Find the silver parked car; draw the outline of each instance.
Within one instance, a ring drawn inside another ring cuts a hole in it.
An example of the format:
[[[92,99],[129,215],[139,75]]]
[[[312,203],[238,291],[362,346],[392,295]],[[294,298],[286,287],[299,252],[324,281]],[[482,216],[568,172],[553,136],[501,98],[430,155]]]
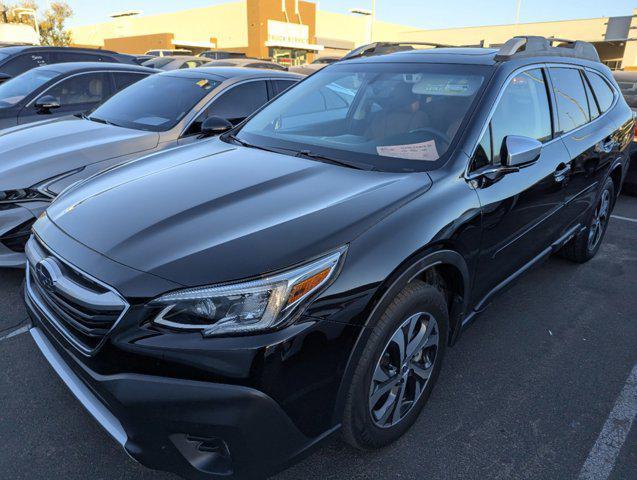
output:
[[[24,263],[24,247],[34,221],[63,189],[104,169],[165,149],[191,143],[215,133],[215,129],[207,127],[203,122],[212,116],[212,124],[220,118],[236,125],[268,101],[303,77],[292,73],[240,68],[207,68],[170,71],[147,77],[115,95],[90,114],[64,118],[6,129],[0,133],[0,263],[0,267],[21,267]]]
[[[166,71],[182,69],[195,68],[204,66],[211,61],[207,58],[192,56],[184,56],[166,56],[153,58],[141,64],[146,67]]]

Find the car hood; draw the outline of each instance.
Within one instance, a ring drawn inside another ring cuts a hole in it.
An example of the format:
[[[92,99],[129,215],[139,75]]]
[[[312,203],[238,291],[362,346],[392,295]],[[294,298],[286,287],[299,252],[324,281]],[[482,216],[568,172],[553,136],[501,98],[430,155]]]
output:
[[[217,139],[153,155],[101,174],[58,198],[48,210],[48,216],[61,230],[86,246],[121,264],[188,286],[202,285],[245,278],[282,269],[327,252],[350,241],[397,208],[428,189],[432,182],[426,173],[387,173],[356,170],[295,157],[230,145]]]
[[[5,190],[30,187],[40,182],[72,170],[102,161],[151,149],[157,146],[159,137],[158,133],[133,130],[99,123],[74,117],[66,117],[55,121],[15,127],[0,132],[0,191]]]

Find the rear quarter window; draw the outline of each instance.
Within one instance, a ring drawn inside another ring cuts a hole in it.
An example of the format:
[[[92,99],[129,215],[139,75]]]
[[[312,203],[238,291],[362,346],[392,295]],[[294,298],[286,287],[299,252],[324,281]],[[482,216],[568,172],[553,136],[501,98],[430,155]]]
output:
[[[599,74],[592,72],[586,72],[586,75],[590,83],[596,97],[601,114],[602,113],[608,110],[614,102],[614,95],[613,91],[609,85]]]

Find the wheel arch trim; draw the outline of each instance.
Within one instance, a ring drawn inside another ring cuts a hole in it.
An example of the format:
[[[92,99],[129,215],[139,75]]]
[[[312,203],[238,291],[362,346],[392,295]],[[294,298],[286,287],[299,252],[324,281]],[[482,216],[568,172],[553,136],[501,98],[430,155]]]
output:
[[[470,277],[469,268],[463,256],[455,250],[440,248],[435,250],[428,249],[416,253],[407,259],[392,272],[378,289],[382,293],[371,301],[375,303],[369,313],[347,361],[339,386],[334,411],[334,422],[340,423],[346,400],[348,387],[361,354],[371,331],[370,326],[401,289],[420,275],[436,266],[446,265],[456,268],[462,277],[463,289],[462,300],[457,307],[457,311],[450,312],[450,324],[449,341],[451,345],[457,338],[462,326],[463,318],[467,311],[470,288]]]

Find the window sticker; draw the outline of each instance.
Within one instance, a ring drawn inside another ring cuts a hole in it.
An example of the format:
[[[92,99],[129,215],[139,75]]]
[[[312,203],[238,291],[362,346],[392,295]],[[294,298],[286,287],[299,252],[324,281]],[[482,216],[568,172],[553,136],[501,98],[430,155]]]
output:
[[[431,140],[425,142],[410,144],[387,146],[377,146],[377,153],[382,156],[414,160],[431,161],[435,161],[439,159],[439,155],[436,147],[435,140]]]
[[[207,79],[202,79],[195,83],[198,85],[198,86],[206,90],[209,90],[211,87],[210,81]]]

